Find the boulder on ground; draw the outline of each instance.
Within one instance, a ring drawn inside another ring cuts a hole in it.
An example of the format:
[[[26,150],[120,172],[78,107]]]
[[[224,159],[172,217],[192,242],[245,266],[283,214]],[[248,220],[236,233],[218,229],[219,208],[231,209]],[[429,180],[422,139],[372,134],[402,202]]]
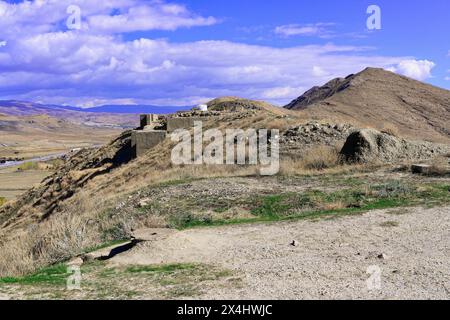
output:
[[[393,160],[398,157],[398,154],[402,148],[402,144],[399,139],[386,133],[382,133],[373,129],[363,129],[351,133],[347,139],[341,151],[342,155],[347,162],[361,162],[363,163],[370,162],[377,159],[386,160]]]
[[[429,142],[419,141],[409,141],[392,135],[388,133],[383,133],[373,129],[361,129],[350,134],[347,139],[340,153],[345,161],[351,163],[367,163],[371,162],[394,163],[400,160],[428,160],[447,153],[450,149],[450,145],[437,144]]]

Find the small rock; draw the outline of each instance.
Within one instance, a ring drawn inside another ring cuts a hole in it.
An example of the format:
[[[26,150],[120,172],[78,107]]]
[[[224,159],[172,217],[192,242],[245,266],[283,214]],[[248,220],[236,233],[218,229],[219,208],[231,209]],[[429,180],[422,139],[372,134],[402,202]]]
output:
[[[83,263],[84,262],[82,258],[80,257],[76,257],[74,258],[67,263],[68,266],[81,266]]]
[[[146,198],[141,200],[140,200],[138,204],[138,208],[139,207],[141,208],[146,206],[150,203],[150,199]]]
[[[377,256],[379,259],[387,260],[388,258],[388,256],[386,254],[382,253]]]
[[[295,247],[298,246],[298,241],[294,240],[290,243],[290,245]]]

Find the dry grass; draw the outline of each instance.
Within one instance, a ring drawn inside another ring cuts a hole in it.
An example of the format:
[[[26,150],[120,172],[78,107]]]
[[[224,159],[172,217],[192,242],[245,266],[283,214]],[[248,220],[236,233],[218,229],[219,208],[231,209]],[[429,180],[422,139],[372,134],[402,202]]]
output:
[[[7,202],[6,198],[2,197],[0,197],[0,207],[6,203]]]
[[[348,206],[342,201],[334,201],[336,202],[329,203],[325,203],[321,205],[321,210],[327,210],[325,211],[332,210],[338,210],[346,208]]]
[[[341,161],[338,149],[334,147],[322,146],[318,146],[308,151],[301,160],[301,165],[304,169],[311,170],[322,170],[336,167],[341,164]]]
[[[93,215],[85,211],[83,215],[73,214],[59,214],[46,221],[34,225],[25,232],[19,234],[0,243],[0,252],[2,252],[2,258],[0,261],[0,276],[14,276],[23,275],[34,271],[42,267],[59,262],[65,261],[89,248],[99,245],[105,242],[101,237],[101,231],[121,222],[127,228],[127,221],[118,221],[118,219],[103,219],[99,213]],[[85,208],[93,206],[94,200],[92,200]]]
[[[281,161],[280,166],[280,175],[287,176],[299,176],[322,175],[349,174],[356,173],[360,173],[371,172],[380,169],[386,165],[375,164],[377,163],[359,164],[339,164],[333,167],[328,168],[320,170],[313,169],[309,169],[305,168],[303,159],[291,159]]]
[[[115,172],[117,178],[112,185],[106,185],[104,180],[107,177],[99,177],[90,182],[87,188],[79,191],[71,198],[60,204],[60,211],[52,215],[46,220],[33,225],[33,229],[29,229],[13,237],[0,241],[0,251],[2,255],[0,262],[0,276],[14,276],[26,274],[45,266],[66,260],[83,252],[87,248],[91,248],[112,240],[123,239],[129,239],[133,228],[157,226],[162,227],[163,217],[154,216],[138,221],[133,217],[125,216],[108,216],[104,210],[118,203],[123,195],[137,190],[141,188],[159,184],[168,181],[198,178],[204,178],[253,175],[257,173],[258,168],[254,166],[200,166],[194,165],[178,167],[169,167],[162,162],[151,167],[138,179],[127,180],[127,175],[119,174],[122,168]],[[25,210],[32,216],[40,216],[39,211],[31,215],[32,208]],[[96,190],[97,197],[92,197],[92,189]],[[110,192],[111,186],[118,192]],[[165,170],[160,169],[167,166]]]

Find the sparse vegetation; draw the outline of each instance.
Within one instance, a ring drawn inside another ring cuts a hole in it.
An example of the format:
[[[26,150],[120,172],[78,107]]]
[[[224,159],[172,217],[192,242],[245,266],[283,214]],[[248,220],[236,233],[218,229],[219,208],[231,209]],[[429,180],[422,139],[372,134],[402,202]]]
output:
[[[7,202],[6,198],[2,197],[0,197],[0,207],[6,203]]]
[[[336,167],[341,163],[340,159],[339,152],[336,148],[325,146],[319,146],[308,151],[305,155],[302,160],[302,164],[305,169],[314,170],[321,170]]]
[[[240,204],[246,203],[252,216],[243,218],[233,218],[225,220],[211,216],[207,219],[200,213],[196,215],[190,214],[188,219],[177,219],[176,227],[181,228],[253,222],[260,221],[274,221],[290,219],[312,218],[327,215],[336,215],[358,213],[378,209],[423,205],[428,206],[450,203],[450,185],[430,184],[424,186],[412,185],[398,181],[392,181],[387,183],[355,187],[332,192],[325,192],[317,190],[312,190],[302,193],[286,193],[251,197],[245,200],[240,199]]]
[[[38,170],[40,168],[38,163],[36,162],[24,162],[24,163],[18,166],[17,170],[22,171],[34,170]]]
[[[198,267],[194,264],[169,264],[167,265],[160,265],[140,266],[136,266],[128,267],[125,272],[136,273],[156,273],[169,274],[174,273],[178,271],[188,270],[192,270]]]
[[[225,270],[212,266],[200,264],[172,264],[150,265],[134,265],[121,267],[109,268],[102,261],[94,261],[81,266],[82,280],[81,284],[83,291],[75,292],[66,290],[66,283],[69,275],[66,264],[59,264],[42,269],[37,272],[19,277],[0,278],[0,289],[9,291],[13,294],[19,290],[26,293],[30,298],[43,298],[47,297],[61,299],[78,297],[84,299],[128,299],[138,297],[169,298],[194,297],[200,295],[207,286],[230,285],[237,285],[225,282],[227,278],[233,275],[232,271]]]
[[[394,221],[388,221],[381,223],[380,226],[383,227],[396,227],[400,224],[398,222]]]
[[[439,189],[436,184],[420,186],[406,181],[378,182],[367,183],[364,179],[351,178],[347,174],[353,172],[372,172],[374,167],[364,166],[341,166],[321,171],[293,171],[302,173],[301,178],[283,174],[272,179],[279,179],[288,189],[290,184],[302,183],[308,177],[314,181],[323,181],[315,189],[299,192],[282,192],[270,194],[222,193],[207,196],[196,192],[188,196],[183,192],[177,197],[170,192],[165,197],[170,196],[165,202],[160,198],[154,198],[144,207],[137,206],[139,200],[135,200],[134,207],[124,210],[129,195],[143,192],[142,185],[147,190],[152,190],[176,188],[184,190],[186,185],[201,184],[202,179],[213,182],[216,176],[244,176],[251,177],[257,168],[240,167],[233,170],[226,166],[218,167],[186,166],[182,168],[161,170],[157,165],[147,173],[152,177],[152,183],[133,179],[133,186],[119,181],[121,193],[130,188],[122,200],[114,195],[94,199],[90,192],[80,192],[62,207],[62,212],[38,224],[27,232],[19,234],[10,241],[1,244],[2,259],[0,263],[0,275],[23,275],[50,264],[64,261],[71,257],[111,241],[130,239],[130,229],[140,227],[167,227],[182,228],[248,222],[303,218],[355,213],[374,209],[426,204],[431,206],[449,202],[448,189],[443,186]],[[328,186],[339,186],[342,190],[326,190]],[[37,209],[28,207],[28,213]]]

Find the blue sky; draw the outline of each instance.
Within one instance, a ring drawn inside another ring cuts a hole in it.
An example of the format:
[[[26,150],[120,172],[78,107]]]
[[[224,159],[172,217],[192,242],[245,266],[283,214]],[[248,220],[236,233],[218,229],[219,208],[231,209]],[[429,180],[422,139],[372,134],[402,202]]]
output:
[[[314,85],[319,85],[334,77],[355,73],[368,66],[380,67],[449,89],[450,85],[450,41],[448,34],[450,27],[450,4],[447,0],[345,1],[319,0],[196,0],[164,1],[108,0],[100,2],[85,0],[43,0],[26,3],[21,1],[0,1],[0,98],[30,100],[39,102],[91,106],[109,103],[176,105],[189,105],[204,102],[220,95],[238,95],[248,98],[265,100],[280,105],[287,103]],[[369,5],[377,5],[381,10],[381,29],[369,31],[365,23],[369,16],[366,11]],[[66,11],[71,4],[80,8],[80,23],[69,28],[67,20],[71,14]]]

